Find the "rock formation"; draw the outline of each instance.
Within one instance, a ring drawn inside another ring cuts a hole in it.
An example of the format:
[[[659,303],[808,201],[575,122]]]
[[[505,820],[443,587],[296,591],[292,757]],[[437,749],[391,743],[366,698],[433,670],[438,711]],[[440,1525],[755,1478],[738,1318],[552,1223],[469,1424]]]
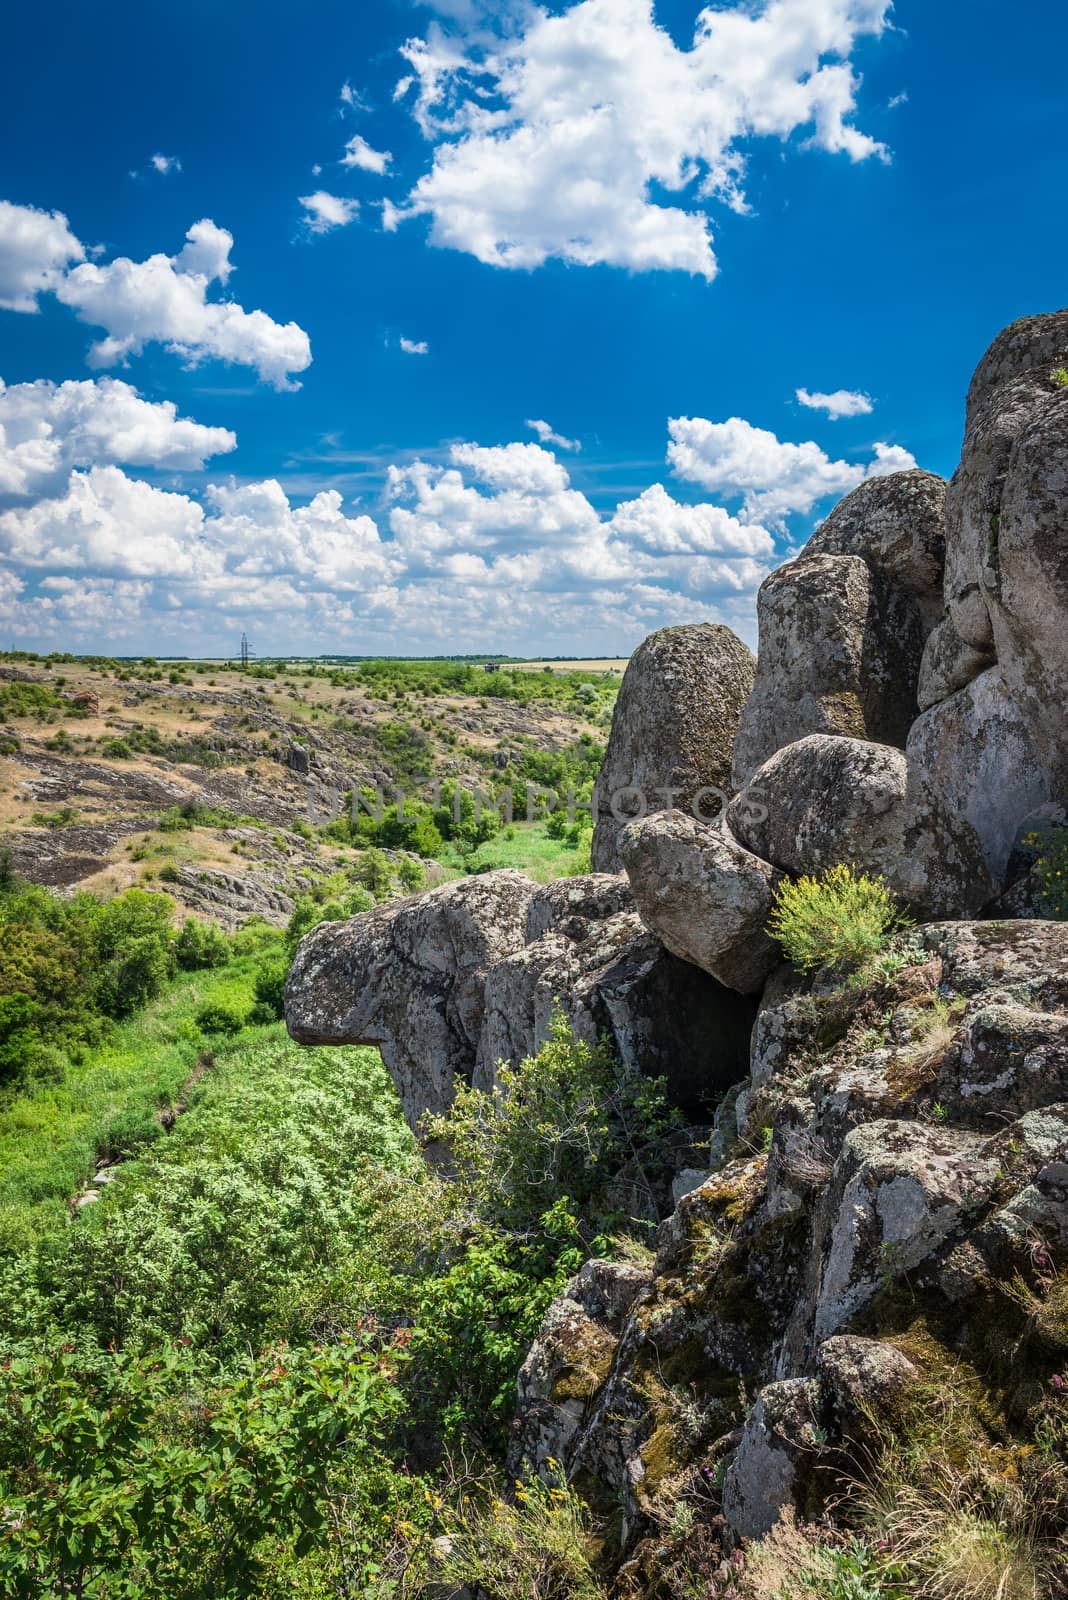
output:
[[[755,664],[750,650],[728,629],[717,624],[667,628],[650,635],[632,656],[621,685],[604,763],[597,785],[597,811],[591,860],[595,872],[620,872],[619,835],[629,819],[672,806],[688,811],[697,803],[701,816],[720,815],[730,790],[732,753],[740,719],[754,682]]]
[[[1030,831],[1064,819],[1068,796],[1068,379],[1068,312],[1017,322],[994,342],[971,383],[962,463],[949,487],[922,471],[881,478],[854,492],[761,591],[758,669],[724,629],[666,629],[636,652],[621,693],[601,785],[653,791],[598,825],[594,861],[614,872],[539,889],[513,873],[494,873],[312,933],[300,949],[290,981],[286,1016],[298,1039],[379,1042],[411,1115],[447,1104],[455,1076],[490,1084],[498,1058],[514,1061],[537,1046],[558,1003],[583,1038],[607,1033],[624,1059],[663,1075],[687,1107],[718,1098],[708,1175],[681,1173],[649,1267],[589,1261],[550,1310],[521,1372],[511,1465],[517,1473],[558,1461],[594,1506],[618,1518],[620,1555],[634,1594],[655,1592],[648,1577],[675,1508],[718,1484],[726,1539],[759,1539],[784,1516],[817,1517],[846,1461],[929,1385],[952,1382],[974,1436],[1026,1441],[1040,1399],[1068,1357],[1068,924],[1040,919]],[[883,875],[918,915],[881,971],[851,984],[789,972],[765,929],[778,883],[841,863]],[[724,782],[732,758],[736,793],[723,818],[693,815],[697,790]],[[755,1007],[751,1046],[739,1046]]]
[[[499,1061],[515,1065],[536,1051],[548,1036],[554,1008],[561,1008],[579,1037],[592,1042],[607,1035],[622,1060],[653,1077],[666,1076],[675,1104],[706,1121],[711,1107],[744,1070],[754,1006],[663,947],[640,923],[625,878],[602,875],[556,882],[541,888],[518,872],[501,870],[459,880],[434,891],[378,907],[341,924],[323,923],[303,940],[287,985],[286,1018],[292,1036],[307,1044],[363,1043],[379,1046],[413,1128],[425,1112],[442,1112],[452,1101],[457,1080],[491,1088]]]

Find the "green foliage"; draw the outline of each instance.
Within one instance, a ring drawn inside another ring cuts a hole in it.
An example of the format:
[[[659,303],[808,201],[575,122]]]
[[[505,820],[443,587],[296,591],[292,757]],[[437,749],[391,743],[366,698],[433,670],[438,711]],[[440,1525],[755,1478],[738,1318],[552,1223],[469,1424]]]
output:
[[[194,971],[224,966],[230,958],[230,947],[225,935],[217,926],[189,917],[183,925],[174,946],[177,965],[182,971]]]
[[[316,1350],[280,1347],[242,1360],[223,1378],[208,1382],[191,1352],[172,1345],[144,1355],[116,1353],[106,1363],[94,1362],[70,1344],[7,1361],[0,1371],[0,1472],[5,1504],[5,1534],[0,1559],[2,1593],[23,1600],[49,1596],[126,1596],[133,1600],[196,1594],[231,1600],[263,1594],[265,1543],[279,1540],[299,1556],[314,1548],[330,1521],[330,1477],[344,1448],[349,1475],[369,1456],[400,1400],[394,1381],[398,1353],[376,1351],[367,1337],[343,1339]]]
[[[791,964],[802,973],[829,966],[853,971],[866,965],[882,953],[894,932],[908,925],[908,919],[900,909],[884,880],[855,872],[850,866],[840,865],[828,869],[821,877],[804,876],[795,881],[784,881],[777,890],[768,930],[778,941]]]
[[[576,1038],[561,1011],[555,1013],[549,1038],[538,1053],[514,1069],[499,1063],[491,1093],[460,1083],[452,1106],[444,1116],[425,1119],[426,1136],[445,1143],[470,1206],[498,1229],[519,1237],[537,1237],[544,1227],[544,1217],[563,1203],[593,1216],[604,1208],[606,1186],[627,1160],[640,1172],[670,1122],[665,1110],[663,1084],[622,1065],[605,1042],[593,1046]]]
[[[195,1015],[196,1026],[206,1033],[237,1034],[244,1025],[242,1015],[231,1007],[220,1004],[213,1004],[201,1008]]]
[[[1068,828],[1060,827],[1037,832],[1027,836],[1024,842],[1037,854],[1034,869],[1043,913],[1052,920],[1068,920]]]
[[[1052,370],[1049,374],[1050,381],[1059,387],[1068,387],[1068,370],[1063,366]]]
[[[901,1571],[890,1567],[885,1557],[862,1540],[854,1538],[842,1547],[825,1547],[819,1550],[815,1564],[800,1575],[812,1600],[908,1600],[907,1592],[897,1581]],[[784,1592],[780,1600],[790,1600]]]
[[[285,988],[290,962],[283,956],[275,956],[261,964],[256,973],[254,983],[254,992],[257,1004],[268,1009],[275,1019],[283,1017]]]

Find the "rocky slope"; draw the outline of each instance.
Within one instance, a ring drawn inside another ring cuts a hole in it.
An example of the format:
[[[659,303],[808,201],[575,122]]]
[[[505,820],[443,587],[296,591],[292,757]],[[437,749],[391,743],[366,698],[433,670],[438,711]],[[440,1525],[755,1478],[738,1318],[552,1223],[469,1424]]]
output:
[[[168,891],[185,907],[232,929],[253,913],[283,924],[297,896],[341,866],[338,848],[310,836],[310,828],[336,819],[350,788],[409,786],[412,767],[439,780],[454,776],[486,784],[494,763],[530,748],[551,753],[599,730],[595,718],[608,700],[590,691],[590,711],[445,692],[419,696],[418,717],[396,693],[351,674],[282,670],[270,681],[247,678],[216,663],[181,663],[168,670],[150,663],[0,662],[0,840],[21,876],[64,892],[83,887],[109,893],[157,878],[160,866],[169,866]],[[183,806],[231,818],[231,824],[184,830],[162,841],[156,829],[161,814]]]
[[[599,825],[595,859],[626,871],[538,890],[513,875],[493,875],[314,932],[300,949],[290,981],[286,1016],[298,1039],[380,1043],[411,1116],[448,1103],[456,1077],[489,1082],[497,1059],[517,1060],[543,1040],[555,997],[584,1036],[607,1031],[625,1058],[669,1078],[680,1101],[718,1105],[705,1175],[662,1223],[651,1264],[588,1263],[552,1308],[522,1372],[512,1460],[516,1473],[557,1461],[612,1524],[620,1595],[657,1595],[677,1505],[703,1504],[719,1550],[828,1510],[833,1487],[905,1408],[953,1392],[961,1450],[1002,1479],[1025,1474],[1068,1354],[1068,924],[1044,920],[1029,834],[1063,815],[1068,792],[1064,715],[1068,680],[1068,312],[1014,323],[983,358],[970,389],[962,462],[950,485],[919,471],[874,480],[853,493],[761,591],[758,664],[719,630],[670,630],[637,652],[623,686],[602,780],[609,789],[675,789],[675,809],[621,805]],[[884,875],[918,920],[864,981],[793,975],[765,930],[776,884],[842,863]],[[691,799],[733,767],[735,795],[714,823]]]

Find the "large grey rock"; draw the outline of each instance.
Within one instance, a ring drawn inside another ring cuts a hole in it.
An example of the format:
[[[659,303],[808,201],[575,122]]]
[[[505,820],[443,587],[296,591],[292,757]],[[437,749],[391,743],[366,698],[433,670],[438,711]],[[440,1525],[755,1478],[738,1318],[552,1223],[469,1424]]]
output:
[[[929,916],[967,916],[975,913],[1005,886],[1006,872],[1022,819],[1049,800],[1047,779],[1035,749],[1033,725],[1007,687],[1000,667],[989,669],[963,689],[922,714],[913,725],[907,745],[908,781],[905,811],[905,846],[896,885]]]
[[[706,1118],[724,1091],[746,1074],[753,1004],[667,951],[634,913],[621,912],[598,924],[572,918],[499,962],[486,977],[483,1022],[474,1077],[476,1086],[490,1088],[501,1060],[513,1066],[536,1051],[549,1035],[554,1010],[560,1008],[578,1037],[592,1043],[607,1037],[621,1061],[651,1077],[665,1077],[670,1101],[695,1117]]]
[[[911,1360],[889,1342],[850,1335],[836,1335],[824,1341],[817,1350],[817,1366],[825,1400],[841,1433],[855,1437],[857,1429],[883,1420],[892,1422],[904,1398],[921,1379],[922,1374]]]
[[[622,869],[617,840],[628,819],[673,806],[689,811],[697,801],[702,815],[715,816],[729,793],[732,751],[742,711],[754,683],[755,663],[751,651],[729,629],[714,623],[663,629],[650,635],[632,656],[620,688],[604,763],[597,784],[597,811],[592,848],[593,871],[615,873]],[[724,799],[700,794],[706,789],[720,791]]]
[[[839,503],[806,544],[804,554],[860,555],[884,581],[886,590],[911,604],[923,619],[924,631],[928,631],[942,615],[945,548],[945,508],[947,485],[942,477],[917,469],[868,480]]]
[[[765,931],[779,873],[727,834],[679,813],[662,813],[628,825],[620,846],[637,905],[646,924],[673,954],[704,969],[724,985],[745,994],[758,991],[779,960],[776,946]]]
[[[1002,497],[1013,448],[1058,388],[1050,373],[1068,363],[1068,311],[1021,319],[1001,332],[981,361],[969,388],[965,437],[960,465],[951,482],[946,507],[946,573],[945,596],[958,637],[982,652],[990,649],[994,638],[989,606],[999,598]]]
[[[865,737],[867,730],[864,712],[864,643],[872,601],[870,572],[865,562],[857,556],[806,555],[778,569],[763,581],[757,597],[759,645],[756,681],[742,718],[734,749],[733,784],[739,790],[776,750],[811,732]]]
[[[916,710],[917,684],[925,639],[942,611],[943,524],[945,484],[926,472],[912,471],[877,479],[861,486],[837,506],[798,557],[765,580],[758,596],[759,649],[756,683],[736,741],[733,780],[739,789],[774,751],[807,734],[822,733],[859,737],[902,747]]]
[[[1051,800],[1068,801],[1068,740],[1064,734],[1068,698],[1068,389],[1062,388],[1046,400],[1017,441],[1009,463],[1002,499],[998,540],[998,589],[990,604],[997,655],[1006,688],[1025,715]]]
[[[292,1037],[305,1044],[377,1044],[399,1092],[407,1116],[414,1126],[424,1111],[441,1112],[452,1103],[457,1078],[470,1080],[483,1021],[485,977],[492,966],[523,944],[527,912],[538,886],[518,872],[505,870],[459,880],[434,891],[380,907],[342,923],[321,923],[301,941],[286,986],[286,1022]]]
[[[743,846],[777,867],[793,873],[816,873],[843,862],[865,872],[885,874],[896,869],[902,851],[906,768],[905,754],[892,747],[852,738],[813,734],[784,747],[763,764],[728,809],[728,827]]]
[[[866,1306],[883,1284],[919,1268],[982,1203],[994,1188],[999,1171],[997,1159],[986,1152],[984,1139],[952,1129],[925,1127],[911,1122],[883,1119],[854,1128],[846,1137],[830,1194],[833,1223],[815,1302],[814,1333],[818,1342],[839,1331]]]
[[[769,1532],[785,1512],[798,1506],[804,1495],[804,1480],[812,1474],[822,1430],[820,1423],[820,1385],[814,1378],[790,1378],[765,1386],[745,1424],[742,1439],[724,1477],[722,1507],[727,1526],[737,1538],[759,1539]]]
[[[628,1265],[589,1259],[549,1308],[518,1375],[516,1416],[508,1463],[513,1474],[546,1469],[550,1460],[567,1468],[593,1399],[609,1375],[627,1315],[648,1284],[649,1273]]]
[[[963,688],[994,663],[993,648],[979,649],[961,639],[954,626],[952,616],[947,612],[927,638],[921,663],[917,696],[918,707],[921,713]]]

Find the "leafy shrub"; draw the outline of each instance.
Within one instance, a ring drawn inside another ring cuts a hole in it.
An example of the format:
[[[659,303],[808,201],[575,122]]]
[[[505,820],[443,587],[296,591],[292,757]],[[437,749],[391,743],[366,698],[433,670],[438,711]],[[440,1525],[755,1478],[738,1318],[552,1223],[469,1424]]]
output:
[[[104,741],[101,747],[101,753],[106,759],[123,760],[133,759],[134,752],[130,744],[127,740],[119,738],[113,738]]]
[[[172,862],[167,862],[159,870],[159,877],[161,881],[169,883],[177,883],[181,881],[181,875],[177,866]],[[183,965],[179,959],[179,966]]]
[[[250,1009],[246,1015],[245,1020],[245,1026],[261,1026],[272,1025],[279,1020],[278,1015],[272,1005],[258,1001]]]
[[[827,966],[855,970],[880,955],[894,932],[908,925],[908,918],[903,914],[884,880],[855,872],[851,866],[836,865],[819,877],[807,876],[781,884],[777,890],[768,930],[778,940],[791,964],[801,973]]]
[[[262,1007],[269,1011],[271,1020],[280,1019],[284,1014],[284,998],[286,981],[290,964],[285,957],[276,956],[265,962],[258,968],[254,981],[254,992],[258,1008]]]
[[[175,943],[175,956],[179,969],[186,971],[209,969],[225,965],[230,958],[230,948],[226,936],[214,925],[190,917],[184,924]]]
[[[195,1015],[196,1026],[205,1033],[237,1034],[244,1025],[244,1019],[234,1008],[220,1003],[213,1003],[200,1008]]]
[[[5,1504],[4,1593],[17,1596],[122,1594],[150,1600],[176,1595],[211,1595],[216,1600],[248,1600],[263,1593],[262,1541],[280,1536],[299,1557],[328,1535],[332,1523],[330,1478],[344,1447],[350,1468],[367,1459],[400,1400],[393,1380],[400,1351],[387,1358],[362,1335],[312,1350],[281,1347],[244,1358],[229,1375],[210,1381],[189,1352],[173,1346],[148,1354],[116,1354],[103,1366],[71,1344],[5,1362],[0,1372],[0,1472]]]

